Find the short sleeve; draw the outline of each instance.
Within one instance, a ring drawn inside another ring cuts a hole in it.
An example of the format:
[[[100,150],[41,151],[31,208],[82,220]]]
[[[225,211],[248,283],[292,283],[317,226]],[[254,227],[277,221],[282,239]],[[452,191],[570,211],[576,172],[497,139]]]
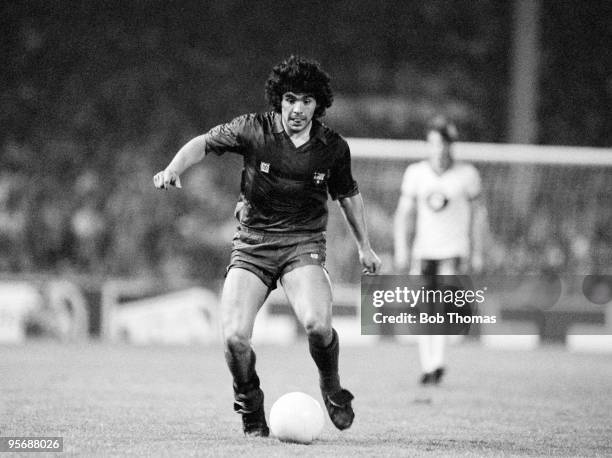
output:
[[[418,174],[416,170],[416,163],[407,167],[404,173],[401,186],[401,195],[408,197],[416,197],[417,195],[418,185],[417,180]]]
[[[331,171],[328,186],[328,190],[330,195],[333,200],[341,199],[354,196],[359,193],[358,186],[352,175],[350,151],[348,144],[345,140],[340,139],[338,146],[338,156]]]
[[[481,193],[481,179],[480,175],[478,171],[475,167],[471,165],[467,165],[467,170],[466,177],[467,175],[466,184],[466,190],[469,200],[474,199],[478,197]]]
[[[223,154],[227,152],[242,154],[247,142],[249,135],[254,129],[252,115],[243,115],[234,119],[228,123],[218,125],[211,129],[206,134],[206,154],[213,153],[219,155]]]

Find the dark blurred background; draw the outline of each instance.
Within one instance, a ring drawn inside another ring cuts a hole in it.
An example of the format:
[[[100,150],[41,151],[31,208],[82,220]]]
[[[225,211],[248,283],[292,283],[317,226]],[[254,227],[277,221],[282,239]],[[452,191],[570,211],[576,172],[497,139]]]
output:
[[[71,2],[71,1],[5,1],[0,8],[2,30],[0,108],[0,272],[195,278],[207,283],[221,279],[228,257],[241,163],[237,157],[207,158],[204,165],[190,170],[184,191],[154,192],[152,178],[187,140],[237,115],[266,109],[262,88],[272,66],[292,53],[316,58],[332,76],[336,99],[324,122],[348,137],[421,139],[425,121],[435,112],[445,112],[458,122],[463,140],[605,147],[612,146],[612,3],[604,0],[538,1],[451,0],[373,2],[362,0],[318,1],[128,1]],[[498,236],[492,268],[518,269],[542,267],[542,256],[529,243],[554,244],[552,267],[562,270],[605,269],[610,267],[610,168],[599,179],[599,206],[588,209],[597,215],[583,234],[556,225],[545,212],[547,198],[540,198],[512,227],[513,238]],[[389,218],[398,196],[390,195],[369,210],[375,247],[386,253],[390,250]],[[522,138],[514,118],[529,119],[529,136]],[[339,280],[354,281],[359,271],[338,268]],[[589,174],[568,180],[577,190],[593,178]],[[573,249],[582,250],[586,264],[572,262]],[[533,93],[523,107],[516,108],[517,100],[530,89]],[[519,235],[535,231],[535,242]],[[525,51],[526,58],[517,57],[517,46]],[[338,267],[356,261],[335,261]],[[333,216],[331,226],[342,225]]]

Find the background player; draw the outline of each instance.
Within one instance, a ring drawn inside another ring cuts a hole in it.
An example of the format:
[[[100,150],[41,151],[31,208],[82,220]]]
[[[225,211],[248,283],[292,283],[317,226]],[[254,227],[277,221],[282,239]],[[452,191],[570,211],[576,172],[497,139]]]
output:
[[[273,111],[261,114],[247,114],[214,128],[184,145],[165,170],[154,176],[154,183],[157,189],[180,183],[179,176],[189,167],[211,152],[219,155],[230,151],[244,157],[240,197],[235,212],[240,225],[233,241],[233,249],[222,293],[221,316],[226,359],[233,378],[235,411],[242,414],[244,432],[248,435],[265,436],[269,434],[263,406],[263,394],[255,367],[255,353],[250,345],[256,313],[279,280],[295,313],[307,332],[310,352],[319,370],[322,395],[331,420],[338,429],[351,426],[354,416],[351,404],[354,395],[341,387],[338,372],[339,337],[331,324],[332,294],[328,275],[324,267],[326,249],[325,232],[328,214],[327,195],[337,200],[356,239],[361,263],[365,272],[376,273],[381,262],[369,245],[363,202],[351,172],[349,147],[344,139],[319,121],[333,100],[329,77],[316,62],[293,56],[273,68],[265,87],[266,97]]]
[[[471,268],[478,271],[482,268],[481,231],[483,226],[484,208],[480,197],[481,183],[478,171],[470,164],[454,161],[452,147],[458,136],[456,126],[443,117],[439,116],[429,122],[426,131],[426,141],[429,159],[407,166],[401,187],[401,193],[394,221],[395,264],[398,271],[431,276],[464,274]],[[446,335],[419,335],[419,354],[423,373],[420,380],[422,384],[439,383],[444,373]]]

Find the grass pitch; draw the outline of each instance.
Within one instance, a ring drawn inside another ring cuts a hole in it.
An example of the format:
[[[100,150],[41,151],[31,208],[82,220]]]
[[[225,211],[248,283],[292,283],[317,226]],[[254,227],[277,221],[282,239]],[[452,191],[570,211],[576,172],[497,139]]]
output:
[[[448,373],[441,387],[423,389],[416,384],[419,373],[416,347],[389,343],[363,348],[341,347],[341,373],[343,384],[355,394],[356,421],[351,429],[339,433],[327,418],[323,436],[312,445],[287,444],[270,439],[247,439],[242,436],[240,417],[232,412],[231,382],[220,347],[140,347],[88,344],[79,346],[34,342],[21,346],[0,346],[0,436],[63,436],[65,454],[84,456],[396,456],[598,456],[612,455],[612,358],[608,355],[577,355],[558,347],[546,347],[532,352],[489,350],[476,343],[465,343],[449,349]],[[267,415],[274,399],[289,391],[305,391],[320,401],[315,368],[304,341],[289,347],[257,347],[258,369],[266,397]]]

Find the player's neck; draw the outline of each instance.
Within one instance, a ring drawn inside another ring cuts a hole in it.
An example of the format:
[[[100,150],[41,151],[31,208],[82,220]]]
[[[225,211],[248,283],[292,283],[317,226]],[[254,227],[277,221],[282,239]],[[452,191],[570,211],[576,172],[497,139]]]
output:
[[[299,131],[293,131],[288,129],[283,120],[283,125],[286,132],[289,138],[296,148],[298,148],[306,143],[310,138],[310,134],[312,127],[312,121],[310,121],[308,125],[303,129]]]
[[[453,159],[449,157],[448,159],[442,161],[438,161],[430,160],[429,163],[432,169],[436,174],[441,175],[447,171],[452,167],[454,163]]]

